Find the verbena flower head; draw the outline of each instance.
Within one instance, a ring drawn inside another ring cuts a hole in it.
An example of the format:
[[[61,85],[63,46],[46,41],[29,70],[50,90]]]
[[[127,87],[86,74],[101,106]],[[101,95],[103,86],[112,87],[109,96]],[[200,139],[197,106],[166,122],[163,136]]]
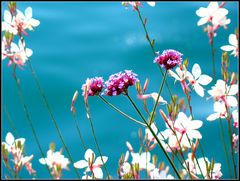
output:
[[[154,62],[155,63],[157,63],[162,67],[166,68],[167,70],[170,69],[171,69],[177,65],[178,65],[182,62],[182,58],[180,57],[184,54],[181,54],[181,53],[177,51],[172,49],[167,49],[169,50],[164,50],[160,56],[159,52],[155,52],[157,53],[157,57],[155,57]]]
[[[127,91],[128,87],[133,85],[140,80],[137,79],[137,74],[134,73],[130,70],[125,70],[124,73],[120,72],[112,75],[110,76],[108,81],[104,84],[106,84],[106,90],[105,95],[114,96],[121,94],[123,92]]]
[[[82,85],[82,89],[83,91],[82,95],[84,96],[85,91],[87,91],[87,95],[90,96],[98,95],[102,90],[104,85],[103,84],[104,81],[102,77],[94,77],[96,78],[87,79],[85,84]]]

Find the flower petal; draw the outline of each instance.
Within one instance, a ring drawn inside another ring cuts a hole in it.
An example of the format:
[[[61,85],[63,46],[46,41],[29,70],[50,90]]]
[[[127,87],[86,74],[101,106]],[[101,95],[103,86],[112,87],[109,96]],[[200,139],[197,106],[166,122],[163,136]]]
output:
[[[230,90],[228,90],[228,94],[229,95],[236,95],[238,92],[238,85],[236,84],[234,84],[230,86],[229,85],[228,89],[230,88]]]
[[[196,12],[196,14],[200,17],[206,17],[204,16],[208,15],[208,11],[207,8],[200,7]]]
[[[235,47],[231,45],[227,45],[219,47],[224,51],[231,51],[235,49]]]
[[[198,26],[200,26],[208,22],[208,17],[204,17],[200,19],[197,23]]]
[[[190,139],[193,138],[197,139],[201,139],[202,137],[201,133],[197,130],[188,130],[187,133]]]
[[[200,64],[197,64],[195,63],[192,68],[192,73],[195,79],[199,79],[198,78],[201,74],[201,69],[199,65]]]
[[[4,13],[4,21],[10,24],[12,19],[12,17],[11,13],[7,10],[5,10]]]
[[[227,104],[228,102],[229,106],[233,107],[237,107],[238,103],[237,99],[233,96],[227,96],[226,101],[227,99]]]
[[[41,21],[31,18],[29,21],[30,24],[35,27],[38,26],[39,26],[40,22]]]
[[[32,17],[32,9],[33,8],[29,7],[25,9],[25,15],[26,19],[31,19]]]
[[[103,177],[103,173],[101,168],[97,167],[98,168],[94,168],[93,171],[95,177],[99,179],[102,179]]]
[[[99,157],[97,157],[94,163],[94,165],[102,165],[107,162],[108,158],[109,157],[103,156],[102,155],[102,159],[101,159],[100,155]],[[102,161],[103,158],[103,163]]]
[[[235,34],[230,34],[229,37],[229,43],[235,47],[237,47],[238,42]]]
[[[201,127],[203,123],[202,121],[198,120],[195,120],[191,121],[192,122],[188,125],[188,129],[197,129]]]
[[[210,115],[206,118],[208,121],[213,121],[219,118],[220,117],[219,113],[214,113]]]
[[[12,133],[8,132],[5,139],[7,144],[12,145],[13,145],[13,144],[15,140],[14,135],[13,137]]]
[[[90,149],[88,149],[85,153],[84,157],[88,163],[89,158],[90,160],[91,162],[92,160],[92,158],[93,154],[95,159],[95,153]]]
[[[198,80],[198,83],[202,85],[207,85],[212,81],[212,77],[209,76],[205,74],[202,75],[201,74]]]
[[[81,161],[78,161],[73,164],[75,168],[80,168],[81,169],[87,167],[88,167],[88,162],[84,160],[79,160]]]
[[[147,2],[147,4],[153,7],[155,7],[155,4],[157,3],[150,1],[152,2]]]
[[[204,97],[204,91],[203,87],[199,84],[198,83],[197,81],[194,85],[194,89],[197,94],[202,97]]]

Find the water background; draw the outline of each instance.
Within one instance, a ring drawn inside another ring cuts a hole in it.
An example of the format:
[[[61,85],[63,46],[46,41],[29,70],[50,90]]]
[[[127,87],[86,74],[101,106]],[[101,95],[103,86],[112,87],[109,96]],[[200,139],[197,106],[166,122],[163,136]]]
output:
[[[18,8],[23,12],[30,5],[33,10],[33,17],[40,20],[41,24],[34,32],[30,32],[26,39],[26,45],[33,50],[32,62],[62,134],[74,161],[84,159],[84,151],[78,136],[70,109],[73,94],[77,89],[81,95],[81,86],[88,77],[102,76],[106,81],[111,74],[128,69],[137,73],[142,85],[147,77],[150,81],[147,93],[158,92],[162,77],[157,67],[153,62],[153,55],[136,12],[132,11],[131,7],[127,10],[118,2],[17,2]],[[147,17],[147,27],[150,37],[156,40],[155,46],[160,52],[169,48],[178,50],[184,54],[183,59],[188,58],[190,70],[194,63],[198,63],[201,67],[204,74],[212,75],[211,51],[207,36],[203,31],[203,27],[197,27],[198,16],[194,12],[200,7],[207,7],[208,2],[160,2],[153,8],[144,3],[141,9],[143,17]],[[106,165],[112,177],[117,178],[117,167],[120,156],[127,151],[126,140],[131,143],[136,152],[139,148],[139,143],[137,133],[139,126],[114,111],[96,97],[90,97],[89,102],[92,117],[96,133],[102,153],[109,157]],[[19,98],[15,82],[11,74],[13,69],[7,66],[6,59],[2,64],[1,74],[2,86],[2,106],[6,106],[20,136],[26,138],[26,151],[28,155],[33,154],[34,158],[32,162],[33,168],[37,170],[37,178],[48,178],[47,169],[37,161],[41,156],[28,123]],[[21,85],[32,120],[44,152],[48,150],[50,142],[55,142],[57,151],[63,147],[49,114],[39,93],[28,66],[23,70],[16,70],[21,81]],[[206,155],[209,159],[214,158],[216,162],[222,163],[223,178],[229,178],[222,144],[220,143],[219,122],[207,122],[205,118],[213,112],[213,101],[205,98],[210,96],[205,91],[205,97],[201,98],[193,91],[192,100],[192,105],[195,118],[203,121],[204,123],[200,130],[203,136],[201,142]],[[228,2],[225,7],[230,13],[226,16],[232,20],[227,30],[220,28],[215,39],[217,79],[221,78],[220,66],[221,56],[220,46],[229,44],[228,39],[229,34],[234,33],[238,20],[238,2]],[[89,123],[86,117],[83,99],[80,95],[76,103],[78,122],[87,147],[92,149],[98,154]],[[110,102],[139,120],[141,120],[124,96],[106,97]],[[12,131],[2,108],[2,128],[1,135],[3,141],[7,133]],[[173,92],[181,97],[185,97],[179,83],[173,84],[174,78],[167,78]],[[230,67],[232,71],[238,72],[238,61],[231,55],[230,60]],[[74,168],[70,165],[70,171],[63,171],[63,178],[75,178]],[[160,160],[170,166],[160,149],[156,148],[152,153],[157,154]],[[141,102],[136,97],[136,91],[133,86],[129,91],[139,107],[143,107]],[[160,130],[165,130],[163,121],[158,113],[157,118],[157,124]],[[171,100],[165,87],[162,95],[165,100]],[[20,175],[23,178],[31,178],[24,168]],[[2,179],[7,172],[2,163]],[[2,3],[2,12],[7,8],[6,3]],[[216,83],[212,82],[205,89],[209,89]],[[153,106],[153,100],[148,100],[149,107]],[[224,123],[225,129],[227,135],[227,124]],[[67,156],[65,149],[62,153]],[[78,171],[82,176],[82,170]],[[165,110],[165,106],[160,107]],[[201,153],[197,154],[201,158]]]

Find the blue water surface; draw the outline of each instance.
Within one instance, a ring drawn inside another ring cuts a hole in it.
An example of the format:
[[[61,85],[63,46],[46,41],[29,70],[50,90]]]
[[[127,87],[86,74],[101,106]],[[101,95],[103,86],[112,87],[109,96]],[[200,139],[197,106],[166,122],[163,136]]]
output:
[[[78,90],[80,95],[76,103],[77,118],[81,132],[87,147],[92,149],[98,155],[90,125],[86,115],[83,98],[81,94],[81,87],[87,78],[101,76],[107,81],[109,75],[126,69],[133,70],[137,75],[142,85],[147,77],[150,80],[147,93],[155,92],[159,90],[162,77],[157,67],[153,62],[154,57],[151,48],[146,40],[144,31],[136,11],[133,11],[131,7],[127,10],[118,2],[18,2],[17,7],[23,12],[30,5],[33,10],[33,17],[40,20],[41,24],[25,38],[27,47],[33,49],[32,63],[63,137],[74,161],[84,159],[84,150],[81,144],[70,110],[73,93]],[[199,19],[195,12],[200,7],[207,7],[208,2],[158,2],[154,8],[144,3],[141,12],[143,17],[147,17],[147,27],[150,37],[155,39],[156,50],[161,52],[166,49],[175,49],[183,53],[183,59],[188,58],[190,70],[194,63],[198,63],[201,67],[204,74],[212,75],[211,51],[207,36],[202,27],[196,26]],[[117,178],[118,161],[122,153],[127,152],[126,141],[131,143],[136,152],[139,148],[139,143],[137,132],[140,126],[130,121],[113,110],[96,97],[90,97],[89,102],[92,118],[98,141],[103,155],[108,156],[108,160],[106,166],[113,178]],[[8,111],[20,137],[26,138],[26,153],[35,155],[32,161],[33,167],[37,172],[37,178],[48,178],[49,176],[45,166],[41,165],[38,160],[42,157],[35,141],[19,98],[16,85],[12,75],[12,68],[7,66],[8,61],[3,60],[1,77],[2,83],[2,107],[6,106]],[[34,127],[45,154],[49,148],[50,142],[55,142],[57,151],[64,148],[32,76],[28,65],[22,70],[18,69],[17,72]],[[193,91],[191,102],[195,119],[202,120],[204,124],[200,129],[203,136],[201,142],[205,155],[210,161],[212,157],[222,165],[223,178],[230,178],[220,137],[218,121],[208,123],[205,118],[213,112],[213,100],[205,100],[209,96],[205,90],[205,97],[201,98]],[[220,28],[214,41],[216,50],[216,61],[217,79],[221,79],[221,46],[229,44],[228,39],[229,34],[233,33],[238,26],[238,2],[228,2],[224,7],[230,11],[227,17],[232,20],[227,29]],[[105,98],[122,110],[139,120],[141,119],[124,96]],[[1,135],[3,141],[8,131],[13,132],[5,114],[2,108],[2,128]],[[174,94],[184,97],[179,81],[174,86],[174,79],[168,77],[167,80]],[[142,102],[137,99],[137,92],[133,86],[128,90],[136,104],[143,110]],[[63,171],[63,178],[67,179],[76,178],[72,165],[69,165],[70,171]],[[231,55],[230,60],[230,70],[238,72],[238,60]],[[164,161],[166,165],[170,165],[158,147],[151,152],[158,155],[160,161]],[[157,110],[157,124],[160,130],[164,130],[165,126]],[[166,86],[162,93],[163,98],[169,102],[170,98]],[[24,168],[20,174],[21,178],[32,178]],[[6,2],[2,2],[2,21],[3,19],[3,12],[7,9]],[[227,125],[224,121],[225,136],[228,144]],[[8,173],[2,163],[2,178]],[[216,82],[212,82],[204,88],[210,89]],[[149,100],[148,105],[152,110],[153,101]],[[198,157],[202,157],[201,152],[197,152]],[[83,176],[83,170],[79,170],[80,175]],[[66,150],[63,149],[63,154],[67,156]],[[165,111],[165,106],[159,107]],[[170,173],[175,174],[171,168]]]

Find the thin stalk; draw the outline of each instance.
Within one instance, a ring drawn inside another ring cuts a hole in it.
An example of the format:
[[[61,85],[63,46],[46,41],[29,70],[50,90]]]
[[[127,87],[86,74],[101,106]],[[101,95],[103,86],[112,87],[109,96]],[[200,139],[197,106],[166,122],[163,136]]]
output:
[[[222,124],[222,120],[223,119],[219,118],[220,122],[219,121],[220,127],[221,133],[220,133],[223,144],[225,154],[226,158],[227,165],[228,167],[228,171],[231,178],[232,176],[230,165],[229,158],[228,157],[226,144],[224,138],[224,129]]]
[[[86,152],[87,148],[82,137],[82,135],[79,127],[78,124],[77,120],[75,115],[73,113],[73,118],[75,122],[79,137],[82,144],[85,152]]]
[[[70,153],[65,143],[59,128],[58,127],[57,123],[54,117],[50,107],[47,100],[46,96],[38,80],[36,73],[33,68],[31,62],[30,58],[28,61],[31,72],[35,82],[37,85],[39,91],[41,95],[42,96],[47,109],[51,117],[58,134],[63,145],[65,149],[72,164],[74,163],[74,162]],[[76,168],[73,165],[74,169],[74,170],[78,178],[80,179],[80,176]]]
[[[212,66],[213,76],[214,80],[216,80],[216,76],[215,65],[215,56],[214,43],[214,38],[212,38],[211,44],[211,48],[212,62]]]
[[[105,171],[107,175],[107,178],[110,179],[110,177],[104,161],[102,155],[100,148],[98,144],[98,143],[95,131],[94,130],[93,123],[91,117],[89,108],[86,106],[85,106],[87,114],[87,117],[90,123],[94,138],[96,145],[102,161]]]
[[[152,50],[154,57],[156,56],[156,52],[154,46],[151,41],[150,37],[145,24],[143,20],[139,9],[137,9],[138,15],[142,25],[144,29],[145,35],[146,33],[146,38]],[[166,86],[171,97],[171,98],[173,101],[174,103],[174,100],[170,89],[167,81],[165,81]],[[157,64],[162,76],[165,74],[163,72],[162,69],[159,64]]]
[[[25,113],[29,124],[34,136],[36,142],[43,158],[45,159],[45,156],[42,149],[38,138],[36,132],[32,123],[32,121],[26,104],[25,101],[21,88],[19,79],[17,78],[15,70],[16,70],[16,67],[13,67],[13,74],[12,74],[16,83],[18,89],[18,93],[22,104],[23,104],[24,110]],[[46,166],[50,176],[52,176],[51,173],[50,169],[46,163]],[[15,64],[14,66],[16,66]]]
[[[181,177],[176,168],[174,164],[170,158],[162,145],[157,136],[152,129],[150,125],[149,126],[147,122],[135,104],[128,94],[126,94],[127,97],[137,112],[145,123],[151,132],[153,136],[154,136],[158,143],[160,147],[163,151],[165,155],[170,163],[178,178],[181,179]]]
[[[230,141],[231,151],[230,149],[232,161],[233,162],[234,172],[234,177],[237,178],[236,167],[235,161],[234,158],[234,152],[232,140],[232,131],[231,127],[230,120],[226,120],[228,121],[228,129]]]
[[[19,137],[19,135],[13,123],[9,113],[6,107],[6,104],[5,106],[4,104],[3,109],[7,117],[7,119],[9,123],[14,134],[18,137]]]
[[[108,101],[100,95],[98,95],[99,98],[112,108],[117,112],[121,114],[132,121],[142,126],[146,127],[146,124],[142,123],[143,122],[138,121],[135,119],[131,117],[125,113],[123,112]]]

